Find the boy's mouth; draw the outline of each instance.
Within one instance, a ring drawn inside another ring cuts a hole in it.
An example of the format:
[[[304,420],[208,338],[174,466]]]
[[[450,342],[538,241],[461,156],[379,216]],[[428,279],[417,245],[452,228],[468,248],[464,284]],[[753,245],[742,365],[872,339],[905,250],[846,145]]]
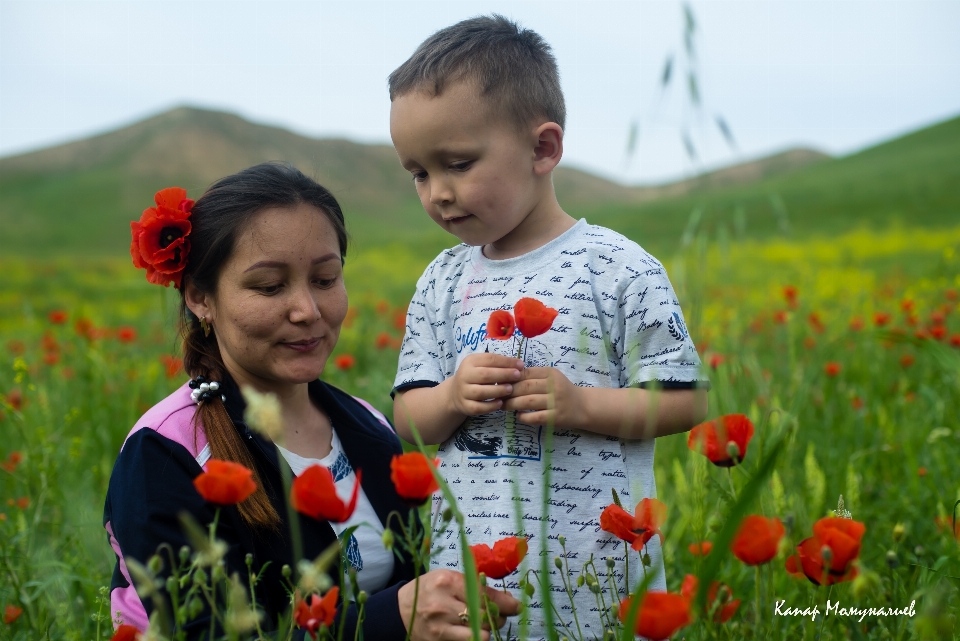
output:
[[[448,218],[444,218],[444,222],[455,225],[460,224],[465,221],[473,215],[467,213],[466,215]]]

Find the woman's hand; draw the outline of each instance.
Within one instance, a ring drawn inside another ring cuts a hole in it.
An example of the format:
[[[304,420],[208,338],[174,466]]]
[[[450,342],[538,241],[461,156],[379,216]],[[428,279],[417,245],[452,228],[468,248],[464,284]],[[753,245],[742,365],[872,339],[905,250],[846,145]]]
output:
[[[464,624],[460,618],[460,613],[467,609],[465,580],[463,573],[440,569],[421,575],[415,620],[413,616],[413,606],[415,582],[409,582],[398,590],[398,605],[404,625],[409,631],[412,620],[414,626],[410,641],[469,641],[471,637],[470,623]],[[494,620],[498,628],[505,624],[505,617],[519,614],[521,603],[506,592],[496,590],[488,586],[486,592],[489,598],[499,609],[501,615]],[[488,641],[490,627],[485,615],[480,640]]]

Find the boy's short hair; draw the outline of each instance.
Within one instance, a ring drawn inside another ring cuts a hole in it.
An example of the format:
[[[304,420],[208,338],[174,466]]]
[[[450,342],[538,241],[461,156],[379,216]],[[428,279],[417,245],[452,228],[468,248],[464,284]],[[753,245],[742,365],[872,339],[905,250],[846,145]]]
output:
[[[565,106],[556,60],[548,43],[533,30],[520,28],[516,23],[498,14],[467,19],[437,32],[425,40],[408,60],[389,75],[390,101],[416,90],[432,91],[433,96],[439,96],[448,84],[462,80],[471,80],[478,84],[481,96],[492,102],[497,110],[519,127],[526,127],[536,118],[541,117],[565,127]]]

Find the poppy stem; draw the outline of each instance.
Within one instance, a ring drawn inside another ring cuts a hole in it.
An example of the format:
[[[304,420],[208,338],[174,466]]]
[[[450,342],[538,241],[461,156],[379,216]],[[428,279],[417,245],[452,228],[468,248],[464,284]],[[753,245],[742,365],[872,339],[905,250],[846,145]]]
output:
[[[731,492],[733,496],[733,502],[736,503],[737,499],[737,494],[733,479],[732,478],[732,466],[725,469],[727,469],[729,484],[730,484]]]
[[[755,565],[755,597],[756,619],[756,634],[758,638],[762,638],[760,632],[762,621],[761,580],[761,565]]]
[[[820,629],[817,635],[817,639],[821,639],[823,628],[826,620],[826,616],[825,614],[821,622]],[[828,587],[827,594],[827,601],[828,603],[832,592],[832,584]]]
[[[625,589],[628,595],[629,594],[631,583],[630,585],[629,572],[629,547],[626,541],[624,541],[625,557]]]

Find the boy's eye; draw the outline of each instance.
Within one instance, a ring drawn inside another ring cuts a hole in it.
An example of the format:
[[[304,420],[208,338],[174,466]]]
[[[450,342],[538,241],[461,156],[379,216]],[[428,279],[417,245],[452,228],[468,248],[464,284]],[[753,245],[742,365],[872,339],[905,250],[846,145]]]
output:
[[[427,172],[422,171],[420,172],[413,172],[412,177],[415,182],[422,182],[426,180],[427,176]]]
[[[465,171],[472,166],[473,161],[459,161],[461,162],[452,163],[450,166],[452,170],[459,171]]]

